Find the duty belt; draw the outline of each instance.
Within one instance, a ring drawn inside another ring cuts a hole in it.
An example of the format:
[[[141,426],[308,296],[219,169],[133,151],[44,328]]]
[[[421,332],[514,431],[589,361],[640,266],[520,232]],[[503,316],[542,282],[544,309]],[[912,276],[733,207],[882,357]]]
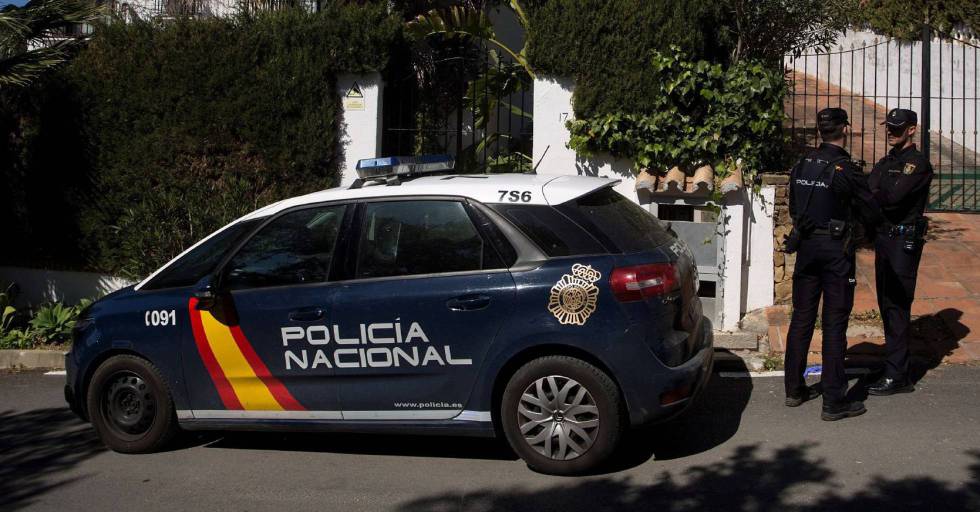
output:
[[[909,235],[913,235],[915,232],[915,224],[901,224],[897,225],[891,224],[880,225],[878,229],[878,233],[887,236],[892,237]]]
[[[829,228],[812,228],[807,234],[806,238],[821,237],[826,237],[831,235]]]

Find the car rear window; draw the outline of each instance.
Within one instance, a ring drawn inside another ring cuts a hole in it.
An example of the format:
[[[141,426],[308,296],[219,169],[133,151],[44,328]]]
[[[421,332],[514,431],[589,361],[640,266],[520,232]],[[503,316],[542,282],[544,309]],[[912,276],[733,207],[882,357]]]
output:
[[[170,265],[142,288],[148,290],[192,286],[214,269],[223,256],[257,225],[259,219],[253,219],[234,224],[215,234]]]
[[[628,253],[647,251],[670,243],[674,240],[667,232],[657,218],[640,206],[609,187],[605,187],[557,206],[557,210],[565,214],[602,242],[611,252]]]
[[[492,208],[509,220],[541,249],[548,257],[556,257],[606,253],[605,248],[593,237],[565,216],[550,206],[538,205],[493,204]]]

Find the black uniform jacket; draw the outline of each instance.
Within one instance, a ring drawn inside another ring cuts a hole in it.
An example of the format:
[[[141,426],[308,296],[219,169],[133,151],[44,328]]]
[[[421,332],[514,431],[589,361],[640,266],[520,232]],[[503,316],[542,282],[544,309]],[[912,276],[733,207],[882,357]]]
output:
[[[833,164],[831,188],[836,204],[819,206],[811,203],[807,208],[812,216],[815,210],[821,207],[833,209],[832,218],[852,222],[858,217],[864,220],[873,220],[877,215],[877,206],[868,184],[868,176],[850,159],[850,155],[842,146],[822,142],[819,147],[798,164],[791,173],[791,181],[789,195],[789,208],[791,217],[796,220],[802,209],[806,197],[799,197],[802,193],[799,187],[795,186],[796,179],[807,159],[817,159],[828,162],[844,158],[840,162]]]
[[[934,174],[932,165],[915,146],[915,144],[900,150],[893,149],[874,166],[869,181],[869,185],[876,201],[880,207],[885,221],[895,225],[912,223],[923,214],[928,201],[929,187]]]

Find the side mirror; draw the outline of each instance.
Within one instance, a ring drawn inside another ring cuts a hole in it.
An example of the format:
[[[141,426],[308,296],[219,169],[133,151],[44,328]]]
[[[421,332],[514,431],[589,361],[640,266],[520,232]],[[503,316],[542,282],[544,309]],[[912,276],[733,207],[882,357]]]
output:
[[[206,276],[197,283],[192,296],[198,300],[196,308],[199,310],[209,310],[214,307],[217,301],[217,288],[214,282],[213,276]]]

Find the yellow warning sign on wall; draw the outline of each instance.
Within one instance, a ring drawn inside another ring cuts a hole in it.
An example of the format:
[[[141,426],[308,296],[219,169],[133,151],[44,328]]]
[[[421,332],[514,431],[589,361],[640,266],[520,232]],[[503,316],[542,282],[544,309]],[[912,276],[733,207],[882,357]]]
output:
[[[366,109],[366,104],[363,93],[358,83],[354,82],[343,98],[343,107],[345,111],[362,111]]]

